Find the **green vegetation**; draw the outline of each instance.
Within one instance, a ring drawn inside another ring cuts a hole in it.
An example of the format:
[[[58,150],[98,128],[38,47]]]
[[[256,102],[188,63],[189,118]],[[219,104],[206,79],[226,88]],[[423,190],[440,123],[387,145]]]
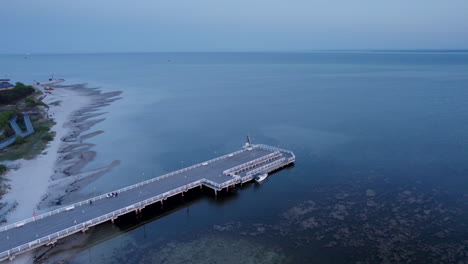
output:
[[[0,113],[0,140],[16,135],[15,134],[8,121],[15,115],[19,116],[17,124],[22,130],[26,130],[26,126],[23,119],[22,111],[33,111],[37,113],[31,120],[36,132],[25,138],[20,136],[16,136],[16,140],[14,144],[0,151],[0,161],[7,160],[14,160],[22,158],[30,159],[41,153],[46,147],[48,142],[54,139],[55,133],[49,130],[56,122],[43,118],[45,115],[44,109],[36,107],[47,105],[37,99],[42,93],[29,86],[19,83],[12,89],[0,91],[0,104],[15,104],[15,107],[7,106],[1,107],[2,110],[9,109]],[[59,104],[58,100],[55,104]]]
[[[25,102],[27,107],[32,107],[36,105],[36,102],[33,97],[30,97],[26,98]]]
[[[51,132],[47,134],[42,137],[41,139],[48,142],[48,141],[52,141],[53,140],[55,136],[55,132]]]
[[[3,197],[8,189],[8,185],[6,183],[7,179],[6,178],[2,176],[8,169],[5,165],[1,164],[0,165],[0,200]]]
[[[34,121],[33,124],[35,128],[35,132],[27,137],[22,144],[17,144],[17,142],[11,146],[3,150],[0,150],[0,161],[11,160],[15,160],[23,158],[27,159],[31,159],[42,152],[46,148],[48,141],[47,139],[53,138],[55,136],[55,132],[51,132],[50,128],[56,123],[50,120],[40,119],[41,120]]]
[[[40,126],[39,126],[36,128],[35,129],[36,132],[41,132],[45,131],[46,132],[50,131],[50,127],[48,126],[42,125]]]
[[[19,82],[17,82],[14,88],[9,90],[4,90],[0,91],[0,104],[12,104],[21,99],[34,93],[35,89],[31,86],[25,85]]]
[[[4,128],[3,132],[4,133],[0,135],[0,140],[2,140],[14,135],[15,133],[13,129],[8,126]]]
[[[24,137],[17,135],[16,138],[16,140],[14,144],[16,145],[20,145],[26,143],[27,141]]]
[[[7,171],[8,169],[5,165],[1,164],[0,165],[0,175],[1,175]]]
[[[55,101],[51,103],[48,105],[59,106],[61,102],[61,101]]]
[[[46,106],[46,104],[40,101],[38,101],[33,97],[35,96],[31,96],[27,98],[26,97],[25,102],[27,107],[31,107],[40,106],[38,105]]]
[[[0,115],[0,130],[6,130],[8,127],[9,129],[9,119],[13,117],[17,112],[17,108],[1,112]]]

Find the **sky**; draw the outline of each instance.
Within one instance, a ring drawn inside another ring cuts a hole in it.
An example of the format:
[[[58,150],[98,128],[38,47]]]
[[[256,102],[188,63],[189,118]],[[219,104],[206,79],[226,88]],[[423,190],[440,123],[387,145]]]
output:
[[[0,31],[4,39],[0,43],[0,53],[84,53],[107,52],[224,51],[281,51],[336,50],[401,49],[468,49],[468,0],[285,0],[106,0],[0,0]]]

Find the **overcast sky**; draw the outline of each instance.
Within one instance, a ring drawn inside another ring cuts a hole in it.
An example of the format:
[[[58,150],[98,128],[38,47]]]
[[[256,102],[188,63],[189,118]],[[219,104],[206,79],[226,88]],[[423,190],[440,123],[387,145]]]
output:
[[[349,49],[468,49],[468,0],[462,0],[265,0],[97,0],[0,0],[1,29],[0,53],[23,53],[123,52],[172,51],[283,51]]]

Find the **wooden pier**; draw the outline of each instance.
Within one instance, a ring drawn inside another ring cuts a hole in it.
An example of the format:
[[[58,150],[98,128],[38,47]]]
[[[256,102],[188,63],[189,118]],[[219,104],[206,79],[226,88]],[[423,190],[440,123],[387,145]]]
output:
[[[254,176],[259,173],[267,173],[281,168],[295,162],[295,155],[290,151],[264,145],[248,145],[241,150],[173,172],[95,197],[11,224],[0,226],[0,261],[13,258],[17,255],[44,245],[52,245],[59,239],[81,231],[86,231],[89,227],[97,225],[106,221],[113,221],[121,215],[131,212],[139,213],[148,205],[156,203],[162,203],[168,198],[185,192],[193,188],[205,186],[213,189],[214,194],[224,189],[253,180]]]

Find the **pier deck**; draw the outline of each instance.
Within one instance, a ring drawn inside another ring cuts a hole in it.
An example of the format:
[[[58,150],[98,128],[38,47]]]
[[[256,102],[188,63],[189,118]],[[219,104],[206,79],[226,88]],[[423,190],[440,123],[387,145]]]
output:
[[[108,197],[108,193],[95,197],[22,221],[0,227],[0,261],[11,258],[21,253],[43,245],[53,244],[59,239],[109,220],[113,221],[119,216],[131,212],[141,210],[146,206],[154,203],[161,202],[170,197],[179,194],[196,187],[207,186],[215,192],[252,180],[255,174],[276,170],[296,161],[293,152],[264,145],[251,145],[251,147],[204,162],[130,186],[112,192],[118,196]]]

